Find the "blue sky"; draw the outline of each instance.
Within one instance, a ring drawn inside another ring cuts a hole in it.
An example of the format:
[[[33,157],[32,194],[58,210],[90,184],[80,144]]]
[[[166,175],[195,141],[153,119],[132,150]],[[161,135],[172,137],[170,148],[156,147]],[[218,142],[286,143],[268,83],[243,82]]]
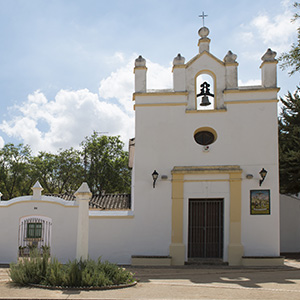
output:
[[[198,30],[202,25],[202,19],[198,17],[203,11],[208,15],[204,23],[210,30],[211,45],[210,52],[222,60],[229,49],[238,55],[240,85],[258,84],[260,80],[260,69],[261,57],[270,46],[278,54],[289,49],[292,42],[296,41],[296,29],[299,24],[292,24],[290,20],[294,12],[293,1],[279,0],[250,1],[192,0],[181,1],[153,0],[113,0],[109,1],[95,0],[0,0],[0,37],[1,41],[0,54],[0,147],[9,142],[29,144],[35,153],[42,150],[55,152],[60,148],[78,147],[79,143],[94,130],[112,135],[120,135],[125,142],[134,135],[134,115],[132,99],[133,85],[133,69],[134,59],[140,54],[147,59],[149,88],[167,88],[172,86],[171,62],[179,52],[188,60],[198,54]],[[281,89],[279,95],[283,96],[289,90],[293,91],[299,82],[299,74],[289,77],[287,71],[281,71],[278,67],[278,85]]]

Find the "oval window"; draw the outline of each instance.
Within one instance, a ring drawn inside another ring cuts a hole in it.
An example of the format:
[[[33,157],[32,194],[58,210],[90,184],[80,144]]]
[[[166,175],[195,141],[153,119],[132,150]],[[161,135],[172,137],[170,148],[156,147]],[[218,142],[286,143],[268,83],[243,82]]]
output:
[[[206,146],[211,144],[215,142],[217,135],[215,131],[211,128],[201,128],[197,130],[196,131],[194,134],[194,138],[196,142],[197,143],[201,145]]]

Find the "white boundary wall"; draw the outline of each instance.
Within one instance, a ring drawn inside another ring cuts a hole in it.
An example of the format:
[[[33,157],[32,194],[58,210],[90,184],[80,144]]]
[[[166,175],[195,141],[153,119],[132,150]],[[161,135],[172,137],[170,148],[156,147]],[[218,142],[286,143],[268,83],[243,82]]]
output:
[[[300,199],[296,197],[292,196],[284,195],[280,195],[280,235],[281,239],[280,240],[281,252],[300,253]]]

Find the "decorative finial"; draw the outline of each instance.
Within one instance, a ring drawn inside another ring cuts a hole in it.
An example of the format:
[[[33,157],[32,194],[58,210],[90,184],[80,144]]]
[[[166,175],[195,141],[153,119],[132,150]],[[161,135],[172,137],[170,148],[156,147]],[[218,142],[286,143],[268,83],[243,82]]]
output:
[[[234,54],[230,49],[227,54],[224,58],[225,59],[223,59],[225,63],[236,63],[237,56],[238,55]]]
[[[268,49],[264,55],[263,55],[261,59],[262,59],[263,62],[267,62],[276,61],[276,59],[275,58],[277,53],[274,51],[272,51],[269,47]]]
[[[39,182],[38,180],[32,188],[31,188],[33,191],[32,199],[35,200],[41,200],[41,193],[43,189],[43,188]]]
[[[201,17],[203,21],[203,27],[205,27],[204,22],[205,17],[206,17],[209,15],[205,15],[203,11],[201,16],[200,14],[199,17]]]
[[[146,60],[141,56],[143,55],[139,55],[139,56],[135,61],[135,67],[145,67],[146,65]]]
[[[183,65],[185,63],[185,59],[180,53],[174,58],[173,63],[174,67],[176,65]]]

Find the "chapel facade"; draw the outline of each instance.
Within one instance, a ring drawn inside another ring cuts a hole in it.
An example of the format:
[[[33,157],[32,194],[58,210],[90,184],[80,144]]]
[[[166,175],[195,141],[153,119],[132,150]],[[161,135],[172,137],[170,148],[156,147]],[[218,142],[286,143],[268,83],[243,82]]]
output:
[[[148,249],[152,249],[152,254],[165,254],[171,256],[171,265],[182,265],[186,262],[205,259],[219,259],[232,265],[257,265],[282,264],[283,260],[280,256],[279,215],[278,143],[277,130],[277,96],[276,53],[270,49],[262,56],[261,71],[261,85],[244,87],[238,86],[238,69],[237,56],[229,51],[222,61],[210,53],[209,29],[203,26],[199,31],[199,53],[188,62],[179,54],[173,61],[173,88],[169,90],[147,90],[147,73],[146,60],[141,56],[135,60],[135,92],[133,96],[136,119],[135,151],[133,173],[133,197],[136,216],[143,215],[143,220],[150,225],[148,235],[153,234]],[[151,178],[152,173],[158,177],[152,185]],[[146,250],[139,254],[148,254]]]
[[[42,188],[38,182],[33,188],[33,195],[20,197],[6,201],[0,201],[0,239],[5,242],[1,243],[0,263],[16,262],[24,251],[33,246],[50,249],[51,255],[63,263],[76,258],[99,258],[123,265],[180,265],[207,260],[221,261],[232,266],[266,266],[284,264],[280,253],[277,105],[276,53],[269,48],[261,58],[261,85],[244,87],[238,86],[238,69],[237,56],[229,50],[222,61],[210,53],[209,29],[202,27],[199,31],[198,52],[188,63],[179,53],[173,60],[173,88],[166,90],[147,90],[147,61],[141,56],[135,60],[135,90],[133,95],[135,114],[135,138],[130,141],[130,162],[132,166],[132,197],[119,197],[118,205],[111,205],[117,198],[106,200],[93,198],[85,182],[71,199],[42,195]]]

